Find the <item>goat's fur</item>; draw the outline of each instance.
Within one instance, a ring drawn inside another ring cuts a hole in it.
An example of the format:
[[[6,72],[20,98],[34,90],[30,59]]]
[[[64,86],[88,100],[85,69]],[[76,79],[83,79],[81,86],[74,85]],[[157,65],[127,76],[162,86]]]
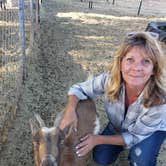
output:
[[[80,142],[80,138],[84,136],[89,133],[96,133],[97,129],[99,130],[99,120],[97,119],[97,115],[95,105],[93,101],[89,99],[88,100],[80,101],[77,106],[76,112],[78,117],[78,125],[77,132],[74,131],[73,124],[68,125],[62,132],[58,127],[59,122],[62,118],[62,114],[56,119],[55,124],[52,128],[46,128],[44,123],[41,118],[37,114],[35,120],[36,118],[37,123],[33,120],[30,122],[33,139],[34,148],[35,162],[36,166],[86,166],[85,162],[87,157],[87,155],[83,157],[79,157],[76,155],[76,151],[75,149],[76,145]]]

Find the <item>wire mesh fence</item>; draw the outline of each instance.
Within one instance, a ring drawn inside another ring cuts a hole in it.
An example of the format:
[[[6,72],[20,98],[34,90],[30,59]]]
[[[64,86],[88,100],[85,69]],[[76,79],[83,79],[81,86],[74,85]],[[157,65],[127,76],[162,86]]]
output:
[[[33,30],[32,27],[33,22],[39,23],[39,5],[40,5],[38,0],[33,1],[31,0],[9,0],[6,2],[5,0],[5,8],[0,8],[0,144],[5,142],[7,139],[7,131],[10,126],[10,122],[14,117],[16,113],[17,106],[22,87],[23,79],[25,79],[26,73],[26,53],[29,49],[33,41],[29,38],[33,37],[30,35]],[[37,3],[37,8],[36,6]]]

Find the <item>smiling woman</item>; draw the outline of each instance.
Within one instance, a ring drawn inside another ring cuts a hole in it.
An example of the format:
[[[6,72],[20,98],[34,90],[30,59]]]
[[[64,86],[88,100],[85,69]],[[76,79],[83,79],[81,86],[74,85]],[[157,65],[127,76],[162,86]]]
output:
[[[127,82],[126,81],[123,77],[123,75],[125,71],[122,71],[122,67],[126,58],[129,58],[128,61],[135,61],[140,61],[140,63],[136,62],[131,62],[135,64],[131,65],[130,63],[130,67],[133,66],[136,70],[137,66],[138,68],[142,67],[142,74],[148,70],[153,70],[154,71],[149,71],[150,73],[149,78],[146,78],[146,79],[142,88],[147,93],[144,93],[144,105],[147,106],[153,106],[157,104],[156,102],[158,102],[158,104],[163,101],[163,95],[165,95],[165,64],[164,66],[165,59],[163,53],[159,44],[156,37],[152,34],[148,32],[133,32],[126,35],[123,42],[114,57],[114,62],[110,65],[109,70],[111,73],[112,77],[109,82],[108,89],[108,95],[111,99],[115,100],[118,98],[120,87],[123,81]],[[132,84],[136,84],[139,83],[135,79],[134,81],[133,79]],[[152,101],[148,98],[153,96],[153,101]],[[129,62],[127,64],[125,63],[127,65],[126,69],[129,67]],[[131,73],[132,72],[137,72],[132,70],[130,70],[130,75]],[[137,59],[139,60],[134,60],[134,56]],[[138,87],[134,87],[135,90]],[[148,84],[148,86],[144,86],[147,84]],[[142,78],[141,81],[143,81]],[[140,71],[139,72],[141,75]]]
[[[151,59],[149,57],[145,50],[137,46],[134,46],[125,56],[122,60],[121,65],[121,70],[122,76],[124,80],[126,88],[126,98],[127,102],[126,103],[126,107],[127,107],[135,101],[144,89],[145,85],[153,74],[153,63]]]
[[[89,134],[81,139],[81,143],[76,146],[76,153],[79,157],[83,156],[93,149],[93,156],[96,163],[103,165],[108,165],[114,162],[117,158],[120,152],[126,148],[130,149],[129,160],[131,165],[148,166],[156,165],[157,156],[162,143],[166,137],[166,96],[164,76],[165,66],[164,62],[164,57],[156,37],[146,32],[134,32],[126,35],[114,58],[107,71],[98,76],[81,83],[77,83],[71,87],[68,93],[69,97],[68,103],[66,109],[65,115],[60,125],[60,129],[73,122],[77,128],[77,117],[75,109],[79,100],[84,100],[88,98],[96,98],[103,95],[105,96],[105,106],[109,121],[108,125],[100,135]]]

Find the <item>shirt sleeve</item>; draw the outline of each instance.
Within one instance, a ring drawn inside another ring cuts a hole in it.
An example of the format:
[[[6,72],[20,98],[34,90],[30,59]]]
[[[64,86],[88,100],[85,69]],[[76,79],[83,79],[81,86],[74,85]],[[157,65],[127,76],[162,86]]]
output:
[[[129,149],[133,146],[146,138],[147,138],[152,135],[155,131],[161,130],[165,130],[166,132],[166,105],[162,105],[164,106],[160,106],[152,108],[146,113],[143,115],[130,125],[129,126],[127,131],[122,133],[122,136],[126,145],[125,149],[126,148]]]
[[[105,90],[106,85],[106,81],[108,78],[108,73],[103,73],[100,75],[87,80],[84,82],[75,84],[69,89],[68,94],[69,95],[76,95],[80,100],[84,100],[88,98],[88,97],[91,98],[97,98],[99,96],[103,95]]]

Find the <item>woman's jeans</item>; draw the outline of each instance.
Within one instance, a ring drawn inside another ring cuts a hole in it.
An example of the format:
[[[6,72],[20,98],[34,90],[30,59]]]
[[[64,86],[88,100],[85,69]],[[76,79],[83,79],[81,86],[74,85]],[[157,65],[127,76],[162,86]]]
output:
[[[130,162],[130,166],[155,166],[157,158],[161,145],[166,137],[166,132],[164,131],[156,131],[156,132],[152,134],[152,135],[134,146],[130,149],[128,158]],[[114,162],[117,158],[120,152],[124,150],[123,146],[115,145],[111,145],[101,144],[103,145],[98,145],[94,148],[93,153],[93,155],[94,161],[100,165],[106,166]],[[111,135],[116,134],[109,130],[109,124],[104,130],[102,133],[102,135]]]

